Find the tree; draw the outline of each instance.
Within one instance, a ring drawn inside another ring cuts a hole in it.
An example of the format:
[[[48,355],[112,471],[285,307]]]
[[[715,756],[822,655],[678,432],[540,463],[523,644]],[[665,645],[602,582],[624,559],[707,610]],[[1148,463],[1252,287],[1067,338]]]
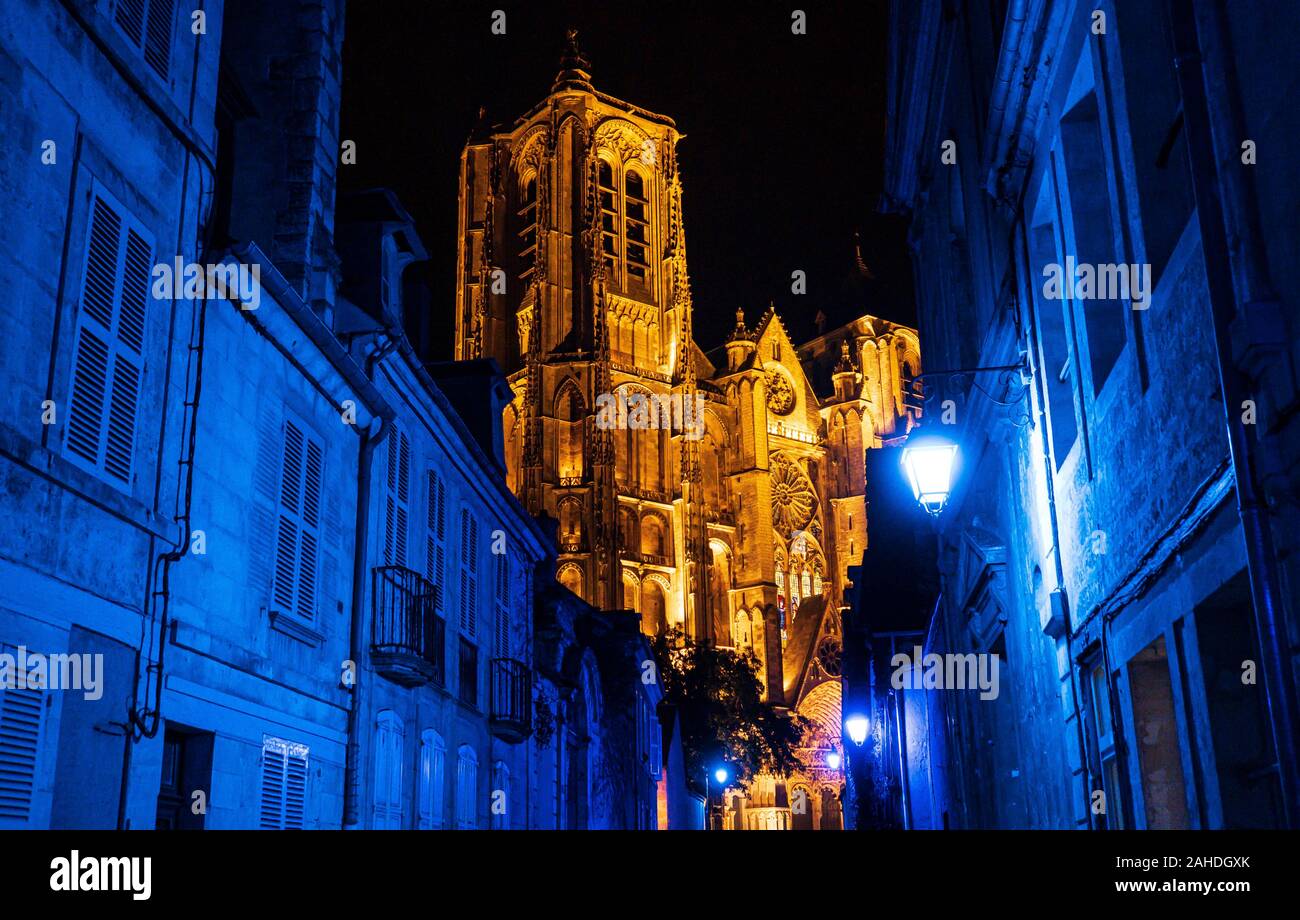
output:
[[[676,707],[689,783],[703,787],[706,770],[710,773],[719,763],[725,763],[738,785],[765,771],[784,777],[803,767],[795,751],[811,723],[808,719],[775,706],[763,699],[757,659],[750,653],[743,654],[708,643],[685,640],[679,629],[658,637],[653,641],[665,702]]]

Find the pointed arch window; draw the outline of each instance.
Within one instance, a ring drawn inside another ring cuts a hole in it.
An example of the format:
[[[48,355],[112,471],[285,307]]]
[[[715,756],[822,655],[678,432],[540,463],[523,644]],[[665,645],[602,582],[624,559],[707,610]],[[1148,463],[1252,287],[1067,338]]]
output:
[[[458,750],[455,808],[456,829],[475,829],[477,825],[476,802],[477,774],[478,759],[474,750],[468,745],[462,745]]]
[[[619,228],[618,193],[614,178],[612,166],[606,160],[601,160],[599,166],[599,198],[601,214],[601,229],[602,251],[606,270],[610,281],[617,281],[617,269],[619,258]]]
[[[636,171],[628,170],[625,177],[625,197],[624,230],[628,278],[647,284],[649,275],[649,201],[643,178]]]
[[[517,213],[519,218],[519,256],[522,267],[519,277],[526,280],[533,274],[535,266],[535,256],[537,241],[537,218],[538,214],[537,185],[537,175],[533,174],[524,180],[521,190],[521,204]]]
[[[403,824],[403,762],[404,728],[400,719],[391,709],[380,712],[376,720],[373,828],[377,830],[392,829],[401,829]]]

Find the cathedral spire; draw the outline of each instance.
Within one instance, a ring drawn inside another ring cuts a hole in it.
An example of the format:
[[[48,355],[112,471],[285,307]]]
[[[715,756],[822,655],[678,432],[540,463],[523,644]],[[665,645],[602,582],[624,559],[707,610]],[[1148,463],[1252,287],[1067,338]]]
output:
[[[578,32],[576,28],[568,28],[564,48],[560,61],[560,69],[551,88],[552,94],[565,90],[577,90],[595,92],[591,82],[591,64],[588,58],[580,51],[577,38]]]

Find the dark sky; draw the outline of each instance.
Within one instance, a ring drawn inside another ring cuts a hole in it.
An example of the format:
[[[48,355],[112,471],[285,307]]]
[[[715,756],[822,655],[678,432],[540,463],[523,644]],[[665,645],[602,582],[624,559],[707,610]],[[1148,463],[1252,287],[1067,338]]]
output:
[[[880,190],[884,129],[886,0],[839,3],[799,1],[807,16],[807,35],[790,33],[792,4],[657,3],[651,7],[567,0],[508,3],[352,0],[347,11],[341,137],[357,142],[357,164],[341,167],[341,189],[391,186],[414,216],[431,257],[427,271],[436,311],[449,315],[454,293],[458,157],[482,104],[493,121],[510,121],[546,96],[556,72],[566,26],[576,27],[598,90],[671,117],[686,136],[678,145],[697,340],[706,350],[720,343],[734,324],[734,309],[742,305],[751,324],[772,300],[798,341],[811,337],[818,308],[826,312],[830,328],[865,312],[912,324],[911,279],[901,221],[874,213]],[[861,232],[863,256],[876,278],[866,289],[851,286],[854,232]],[[791,271],[807,272],[807,295],[791,294]],[[492,10],[506,12],[506,35],[491,34]]]

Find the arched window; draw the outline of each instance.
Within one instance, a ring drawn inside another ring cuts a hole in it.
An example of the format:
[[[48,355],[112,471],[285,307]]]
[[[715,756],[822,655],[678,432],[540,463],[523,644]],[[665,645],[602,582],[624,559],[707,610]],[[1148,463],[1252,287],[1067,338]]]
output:
[[[628,278],[646,285],[649,275],[649,202],[643,179],[636,171],[628,170],[625,179],[625,240]]]
[[[667,544],[664,523],[656,514],[648,514],[642,518],[641,537],[641,553],[647,555],[663,556],[667,554],[666,548]]]
[[[812,580],[812,591],[814,596],[822,596],[824,587],[821,568],[818,564],[814,569]]]
[[[558,575],[558,579],[562,585],[575,594],[579,596],[583,596],[583,574],[580,567],[572,563],[561,568]]]
[[[810,570],[805,566],[802,575],[802,596],[806,598],[820,593],[820,591],[816,592],[812,591],[812,580]]]
[[[474,829],[477,825],[476,795],[478,758],[473,748],[468,745],[463,745],[458,749],[455,809],[456,829]]]
[[[422,830],[442,829],[444,823],[445,745],[440,735],[432,729],[425,729],[421,735],[420,762],[418,781],[418,827]]]
[[[637,577],[629,571],[624,571],[622,578],[623,590],[623,608],[640,612],[640,586]]]
[[[510,778],[508,766],[502,761],[497,760],[493,765],[492,772],[492,785],[490,805],[490,829],[495,830],[504,830],[509,828]]]
[[[752,646],[752,633],[749,615],[743,610],[736,613],[733,628],[733,643],[738,650],[749,650]]]
[[[537,240],[537,176],[534,174],[525,180],[521,194],[521,205],[518,212],[520,229],[518,233],[520,243],[519,256],[522,267],[519,277],[527,281],[533,273],[535,266],[534,262]]]
[[[618,196],[611,165],[602,159],[599,165],[599,197],[601,213],[601,228],[602,248],[608,280],[617,283],[617,268],[619,256],[619,229]]]
[[[377,715],[375,731],[375,749],[373,811],[373,828],[377,830],[401,830],[403,823],[403,769],[404,727],[400,718],[391,710],[383,710]]]

